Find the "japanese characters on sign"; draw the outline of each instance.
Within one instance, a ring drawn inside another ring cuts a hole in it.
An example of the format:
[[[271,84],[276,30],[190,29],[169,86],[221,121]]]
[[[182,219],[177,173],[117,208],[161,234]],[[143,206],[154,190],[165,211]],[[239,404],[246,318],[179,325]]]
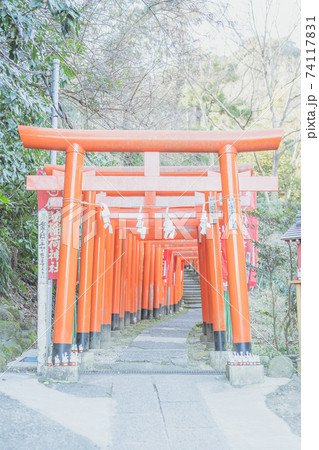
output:
[[[58,275],[58,267],[60,246],[61,234],[61,220],[63,201],[62,192],[54,191],[38,191],[38,210],[44,210],[48,216],[47,235],[47,263],[48,279],[57,279]],[[38,169],[37,174],[40,175],[45,175],[44,171]]]
[[[61,230],[61,218],[62,214],[60,209],[56,210],[50,210],[49,213],[48,236],[48,267],[49,279],[56,279],[58,272],[59,256],[60,252]]]
[[[41,209],[38,213],[38,284],[46,284],[48,277],[48,248],[47,250],[48,242],[48,214],[45,209]]]

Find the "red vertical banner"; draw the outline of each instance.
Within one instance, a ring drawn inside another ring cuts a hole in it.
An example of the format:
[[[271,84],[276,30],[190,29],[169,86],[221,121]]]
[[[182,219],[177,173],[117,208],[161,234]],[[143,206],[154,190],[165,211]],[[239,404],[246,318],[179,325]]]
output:
[[[38,210],[44,209],[48,211],[48,220],[49,218],[48,227],[48,279],[57,279],[58,275],[58,270],[60,250],[61,232],[61,223],[62,213],[63,197],[61,191],[38,191]],[[36,174],[46,176],[45,170],[38,170]]]
[[[241,197],[245,197],[245,200],[243,202],[242,210],[248,212],[243,214],[243,227],[245,250],[246,264],[247,278],[248,290],[257,285],[256,275],[256,271],[250,266],[257,267],[257,248],[252,241],[258,241],[258,218],[249,214],[249,211],[253,211],[257,205],[257,192],[244,192]]]
[[[226,244],[225,236],[226,230],[226,226],[225,221],[223,215],[222,196],[221,193],[216,197],[218,198],[217,205],[218,218],[219,228],[220,239],[221,249],[222,273],[223,285],[223,291],[227,291],[228,287],[227,278],[228,274],[227,269]]]
[[[168,249],[164,249],[163,252],[163,267],[162,265],[163,270],[162,275],[165,287],[166,286],[168,285],[169,274],[170,270],[171,262],[172,251]]]

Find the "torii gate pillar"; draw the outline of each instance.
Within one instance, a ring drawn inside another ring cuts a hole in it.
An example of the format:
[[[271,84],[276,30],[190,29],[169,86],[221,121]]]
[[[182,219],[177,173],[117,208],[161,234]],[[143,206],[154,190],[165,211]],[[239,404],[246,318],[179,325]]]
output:
[[[61,237],[59,267],[56,298],[55,321],[53,344],[53,352],[52,356],[53,362],[57,354],[62,363],[62,354],[66,352],[69,356],[71,351],[74,319],[74,310],[76,287],[77,264],[78,254],[78,241],[73,243],[73,234],[76,227],[80,228],[80,223],[78,219],[78,212],[82,194],[82,173],[85,151],[79,144],[72,144],[67,148],[66,153],[63,211]]]
[[[222,188],[223,204],[223,208],[226,226],[225,232],[227,261],[231,319],[232,323],[233,345],[236,352],[251,353],[251,339],[247,283],[246,274],[244,244],[244,240],[242,232],[242,226],[238,172],[237,163],[237,151],[235,147],[231,145],[225,145],[219,152]]]

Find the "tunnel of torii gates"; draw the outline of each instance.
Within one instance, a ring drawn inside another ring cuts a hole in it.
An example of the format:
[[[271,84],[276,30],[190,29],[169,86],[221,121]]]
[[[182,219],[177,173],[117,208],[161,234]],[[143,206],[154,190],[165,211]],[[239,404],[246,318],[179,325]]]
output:
[[[242,132],[89,130],[67,130],[19,126],[19,131],[24,147],[29,148],[62,151],[66,153],[65,166],[46,165],[42,174],[27,177],[27,189],[45,193],[60,192],[62,217],[56,295],[52,358],[58,355],[61,361],[63,353],[70,357],[76,328],[76,343],[83,350],[105,347],[112,330],[119,330],[137,321],[170,313],[179,309],[183,293],[184,266],[192,265],[200,276],[203,322],[203,332],[218,352],[226,350],[226,327],[221,252],[221,245],[223,238],[226,250],[227,274],[233,345],[235,352],[251,353],[251,338],[246,267],[240,192],[275,191],[278,187],[277,177],[252,176],[252,165],[237,166],[237,154],[243,152],[277,150],[282,138],[282,129],[277,129]],[[84,152],[144,152],[144,167],[84,167]],[[219,167],[160,167],[160,153],[218,153]],[[78,283],[78,298],[76,303],[76,284]],[[220,227],[223,223],[223,235],[221,240]],[[77,318],[73,315],[77,303]]]

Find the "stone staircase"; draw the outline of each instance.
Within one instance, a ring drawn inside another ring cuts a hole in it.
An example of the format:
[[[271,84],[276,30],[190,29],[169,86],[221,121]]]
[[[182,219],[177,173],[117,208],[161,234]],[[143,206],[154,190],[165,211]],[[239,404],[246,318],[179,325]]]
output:
[[[192,269],[185,268],[184,275],[184,280],[183,301],[184,307],[188,309],[201,309],[201,298],[200,283],[199,278],[196,274]]]

